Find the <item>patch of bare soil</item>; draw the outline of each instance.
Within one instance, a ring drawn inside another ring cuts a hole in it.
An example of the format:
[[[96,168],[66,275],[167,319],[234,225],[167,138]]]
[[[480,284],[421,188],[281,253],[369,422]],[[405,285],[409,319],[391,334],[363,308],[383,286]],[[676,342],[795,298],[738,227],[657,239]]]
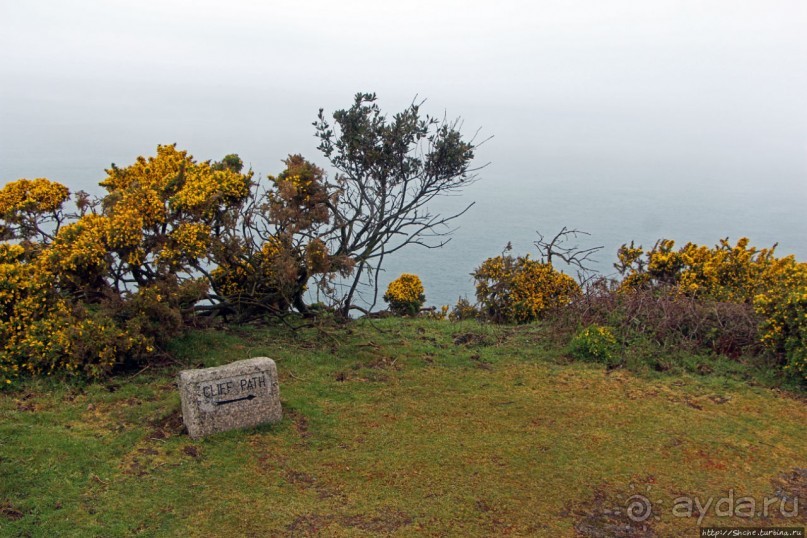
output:
[[[163,442],[167,439],[182,434],[185,430],[180,411],[177,410],[169,414],[149,422],[150,429],[144,438],[139,441],[128,454],[124,456],[120,464],[120,468],[124,474],[140,477],[149,474],[159,467],[166,464],[164,458],[166,453]],[[182,452],[197,459],[199,453],[194,446],[185,446]]]
[[[636,521],[628,515],[624,501],[616,495],[607,495],[603,490],[597,490],[591,500],[576,507],[572,512],[577,518],[574,528],[578,537],[587,538],[655,538],[657,535],[652,527],[652,517],[644,521]]]
[[[295,429],[297,430],[298,434],[303,441],[306,441],[311,435],[307,418],[300,412],[290,407],[286,407],[284,412],[294,423]]]
[[[374,515],[370,516],[361,514],[352,516],[319,514],[315,513],[302,515],[296,518],[292,524],[287,527],[290,537],[311,536],[321,536],[322,530],[331,525],[338,525],[342,527],[356,529],[382,536],[391,534],[403,527],[410,525],[414,519],[405,513],[394,509],[386,509]]]
[[[341,493],[318,480],[315,476],[302,472],[289,469],[285,472],[285,477],[288,482],[306,489],[313,489],[317,494],[320,499],[324,499],[339,496],[341,495]]]
[[[795,511],[798,505],[798,513],[793,513],[792,517],[797,519],[802,522],[807,521],[807,468],[794,468],[793,470],[781,474],[771,481],[774,491],[774,496],[783,500],[783,509],[789,513]]]
[[[34,412],[38,410],[37,405],[33,402],[34,394],[28,391],[19,398],[15,400],[17,410],[23,412]]]
[[[179,410],[175,411],[159,419],[153,421],[149,424],[154,429],[146,436],[152,440],[163,440],[173,436],[182,434],[185,429],[181,414]]]
[[[455,345],[476,346],[484,346],[491,345],[490,340],[484,335],[470,332],[468,333],[462,333],[453,335],[453,342]]]
[[[24,517],[24,513],[13,505],[10,501],[4,501],[0,503],[0,518],[12,521],[16,521]]]
[[[183,454],[198,460],[201,457],[199,448],[193,445],[186,445],[182,450]]]

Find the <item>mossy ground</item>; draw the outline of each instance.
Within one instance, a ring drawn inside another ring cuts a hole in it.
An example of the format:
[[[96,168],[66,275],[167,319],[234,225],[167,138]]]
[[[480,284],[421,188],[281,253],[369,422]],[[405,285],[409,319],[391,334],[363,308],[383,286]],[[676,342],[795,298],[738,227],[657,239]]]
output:
[[[283,327],[244,327],[192,333],[173,345],[174,364],[90,384],[53,380],[28,380],[0,395],[0,535],[5,536],[450,536],[697,536],[698,518],[672,515],[673,500],[684,495],[700,497],[749,496],[761,503],[763,498],[807,490],[807,435],[807,402],[799,394],[760,386],[726,375],[631,371],[572,361],[536,325],[516,328],[422,320],[392,319],[293,332]],[[196,442],[183,435],[174,375],[182,368],[211,366],[265,354],[277,360],[285,419],[277,425],[223,433]],[[797,518],[718,518],[710,509],[702,525],[805,525],[805,508]],[[654,502],[653,517],[636,524],[623,514],[628,499],[639,492]]]

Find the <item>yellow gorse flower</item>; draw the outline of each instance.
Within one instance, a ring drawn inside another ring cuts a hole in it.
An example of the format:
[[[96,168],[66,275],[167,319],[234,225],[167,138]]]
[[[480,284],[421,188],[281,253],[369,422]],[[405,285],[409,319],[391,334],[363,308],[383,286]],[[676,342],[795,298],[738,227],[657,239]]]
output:
[[[0,191],[0,216],[8,220],[14,220],[15,216],[24,212],[49,213],[59,210],[69,197],[69,189],[62,184],[43,178],[31,179],[20,179],[4,186]]]
[[[20,240],[20,244],[0,243],[0,377],[11,380],[18,373],[49,374],[57,370],[101,376],[126,357],[135,357],[155,350],[152,334],[164,327],[181,323],[179,305],[195,303],[207,287],[191,279],[178,280],[177,275],[209,254],[213,226],[221,225],[222,214],[241,203],[250,193],[252,173],[242,174],[231,167],[195,162],[191,156],[171,145],[158,147],[155,157],[139,157],[133,165],[122,168],[113,166],[101,185],[108,190],[97,213],[94,205],[78,200],[80,215],[74,222],[59,226],[66,217],[61,212],[70,194],[66,187],[43,178],[13,181],[0,189],[0,233]],[[114,298],[112,283],[137,281],[134,291],[118,291],[120,297]],[[111,315],[106,309],[127,309],[124,316]]]
[[[733,245],[725,238],[712,248],[690,243],[675,251],[673,241],[661,240],[648,253],[631,245],[623,245],[618,254],[619,260],[617,267],[624,275],[619,290],[624,293],[636,288],[662,286],[670,293],[679,294],[717,301],[752,304],[761,321],[759,326],[761,343],[787,360],[786,368],[795,375],[807,378],[807,264],[797,262],[793,256],[775,257],[775,247],[759,249],[750,245],[750,239],[743,237]]]
[[[508,256],[499,256],[485,260],[474,272],[477,298],[485,314],[496,321],[512,323],[525,323],[539,319],[549,310],[569,303],[571,299],[581,293],[579,286],[573,278],[554,269],[553,265],[533,260],[527,256],[515,258]]]
[[[400,315],[413,315],[417,314],[425,301],[425,291],[421,279],[415,274],[404,273],[390,283],[383,298],[389,304],[392,311]]]

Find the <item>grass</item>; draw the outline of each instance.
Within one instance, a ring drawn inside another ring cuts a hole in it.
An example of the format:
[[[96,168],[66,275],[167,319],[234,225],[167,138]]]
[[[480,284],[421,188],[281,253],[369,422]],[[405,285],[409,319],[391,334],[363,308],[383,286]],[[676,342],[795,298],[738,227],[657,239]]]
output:
[[[697,536],[698,514],[678,518],[671,511],[677,497],[751,497],[758,503],[774,495],[807,495],[807,405],[802,395],[741,381],[713,364],[708,375],[692,374],[685,368],[665,372],[617,369],[573,361],[536,326],[515,328],[421,320],[386,320],[292,333],[284,328],[245,327],[190,333],[171,348],[177,364],[93,383],[27,379],[17,389],[0,393],[0,536],[503,536]],[[196,442],[183,434],[174,379],[179,369],[217,365],[255,356],[269,356],[277,360],[285,419],[280,424],[218,434]],[[704,514],[701,525],[805,525],[807,510],[794,517],[718,518],[713,509]],[[654,502],[653,516],[640,524],[623,514],[629,498],[639,492]]]

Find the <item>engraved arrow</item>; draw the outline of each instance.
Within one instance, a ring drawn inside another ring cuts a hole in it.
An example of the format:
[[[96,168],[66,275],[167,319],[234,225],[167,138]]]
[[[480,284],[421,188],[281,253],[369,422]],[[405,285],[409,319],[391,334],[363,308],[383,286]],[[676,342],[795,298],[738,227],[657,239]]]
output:
[[[254,399],[256,396],[252,394],[249,395],[244,397],[227,400],[215,401],[216,405],[222,405],[241,401]]]

